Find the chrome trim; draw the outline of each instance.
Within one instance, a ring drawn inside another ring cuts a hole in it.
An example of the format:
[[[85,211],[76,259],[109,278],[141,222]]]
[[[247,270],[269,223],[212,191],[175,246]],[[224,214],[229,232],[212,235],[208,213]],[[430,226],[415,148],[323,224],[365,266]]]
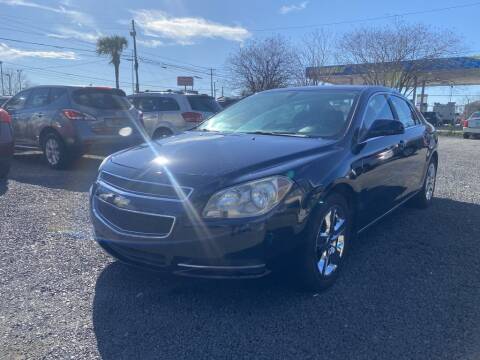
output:
[[[396,205],[389,210],[372,221],[368,224],[357,231],[358,234],[362,232],[379,221],[380,220],[392,212],[412,198],[416,195],[422,190],[420,189],[411,194],[410,196],[405,199],[400,203]]]
[[[120,235],[124,235],[133,237],[142,238],[161,239],[169,237],[173,231],[176,221],[176,217],[168,215],[157,214],[132,210],[121,208],[100,199],[96,196],[94,196],[94,202],[91,207],[93,213],[99,221],[100,221],[107,227],[111,230]],[[173,221],[170,230],[167,234],[161,235],[153,235],[148,233],[132,232],[121,228],[113,224],[105,218],[97,211],[95,201],[101,201],[104,203],[123,211],[148,215],[161,217],[165,217],[173,219]]]
[[[103,186],[109,190],[116,192],[121,195],[139,198],[154,200],[167,201],[179,202],[183,202],[184,200],[171,199],[169,198],[157,197],[148,195],[144,195],[134,192],[126,191],[119,188],[109,183],[99,179],[97,182],[99,185]],[[187,199],[186,197],[185,200]]]
[[[203,269],[224,270],[242,270],[251,269],[264,268],[267,266],[264,264],[255,265],[235,266],[216,266],[198,265],[194,265],[182,263],[180,263],[176,266],[183,267],[194,269]]]
[[[147,198],[158,199],[169,201],[182,202],[188,199],[193,192],[194,189],[192,187],[184,186],[180,186],[181,189],[187,189],[189,190],[188,194],[185,194],[185,198],[181,199],[174,199],[166,197],[158,196],[153,196],[153,194],[147,195],[148,193],[133,192],[130,190],[123,188],[121,188],[115,185],[110,183],[102,178],[102,173],[104,173],[114,177],[117,177],[121,179],[133,182],[156,185],[172,187],[170,188],[176,188],[172,184],[152,182],[148,181],[132,179],[105,171],[102,170],[99,175],[99,181],[107,184],[117,189],[121,190],[128,191],[128,193],[140,196]]]

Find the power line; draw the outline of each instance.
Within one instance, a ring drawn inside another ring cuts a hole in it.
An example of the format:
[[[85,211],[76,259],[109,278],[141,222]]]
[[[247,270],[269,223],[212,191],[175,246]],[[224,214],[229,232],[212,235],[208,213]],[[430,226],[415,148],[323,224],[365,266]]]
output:
[[[428,13],[445,11],[476,6],[480,5],[480,2],[474,2],[472,3],[450,6],[448,7],[436,8],[425,10],[405,12],[391,15],[387,15],[375,17],[366,18],[362,19],[346,20],[335,22],[324,23],[305,25],[288,26],[267,28],[259,29],[253,29],[249,31],[256,32],[274,31],[289,30],[311,28],[329,26],[341,25],[375,21],[389,19],[406,16],[426,14]]]

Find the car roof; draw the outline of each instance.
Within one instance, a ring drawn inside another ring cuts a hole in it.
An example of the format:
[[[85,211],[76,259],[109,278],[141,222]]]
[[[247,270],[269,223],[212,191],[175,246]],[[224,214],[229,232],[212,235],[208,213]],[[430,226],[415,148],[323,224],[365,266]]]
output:
[[[382,86],[362,85],[321,85],[317,86],[311,86],[293,87],[281,88],[263,91],[266,92],[275,92],[298,91],[309,91],[313,92],[334,91],[348,91],[371,92],[387,92],[400,95],[395,89],[390,88]]]

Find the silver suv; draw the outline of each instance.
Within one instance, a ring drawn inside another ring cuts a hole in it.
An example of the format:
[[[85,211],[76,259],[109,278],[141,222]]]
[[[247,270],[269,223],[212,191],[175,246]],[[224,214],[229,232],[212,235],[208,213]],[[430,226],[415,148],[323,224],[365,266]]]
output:
[[[135,107],[143,112],[143,118],[146,131],[153,139],[157,138],[166,137],[193,128],[203,121],[221,110],[220,106],[214,98],[210,96],[180,92],[167,91],[163,92],[146,92],[127,96]]]

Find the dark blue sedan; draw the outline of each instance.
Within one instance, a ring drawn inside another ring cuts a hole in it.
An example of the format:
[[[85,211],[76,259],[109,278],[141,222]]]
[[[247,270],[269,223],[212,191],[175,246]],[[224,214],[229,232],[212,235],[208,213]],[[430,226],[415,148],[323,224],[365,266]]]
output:
[[[263,276],[273,270],[286,266],[293,267],[308,288],[318,290],[331,285],[338,275],[351,242],[356,235],[407,201],[424,208],[432,202],[438,161],[436,131],[403,96],[390,89],[379,87],[355,87],[323,86],[272,90],[253,95],[210,118],[195,129],[173,137],[154,141],[117,153],[107,158],[100,167],[98,177],[91,189],[91,211],[97,242],[109,253],[127,264],[168,271],[184,276],[245,278]]]

